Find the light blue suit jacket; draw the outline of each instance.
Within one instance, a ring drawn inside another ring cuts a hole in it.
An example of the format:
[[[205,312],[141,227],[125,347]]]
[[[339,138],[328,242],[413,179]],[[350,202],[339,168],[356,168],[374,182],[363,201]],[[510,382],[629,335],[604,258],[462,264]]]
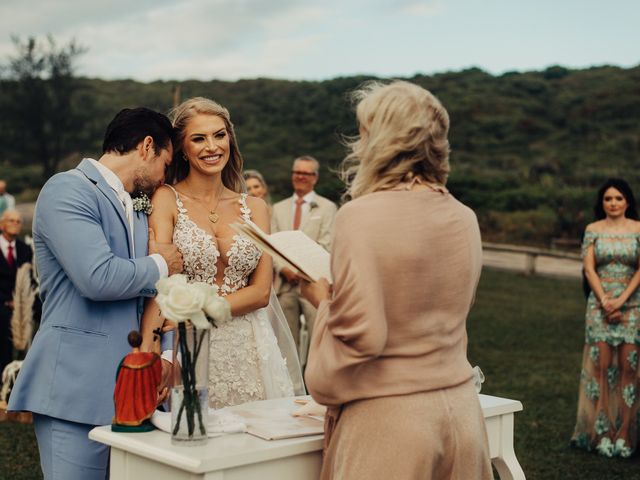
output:
[[[43,307],[41,326],[27,355],[10,396],[9,410],[25,410],[65,420],[94,425],[110,424],[114,413],[113,394],[117,366],[124,355],[130,351],[126,336],[131,329],[138,329],[143,307],[143,297],[156,295],[155,284],[160,275],[154,260],[147,256],[148,225],[145,213],[135,213],[134,230],[136,259],[132,253],[129,228],[121,201],[92,163],[86,159],[75,169],[54,176],[44,185],[36,204],[33,227],[37,268],[40,276]]]

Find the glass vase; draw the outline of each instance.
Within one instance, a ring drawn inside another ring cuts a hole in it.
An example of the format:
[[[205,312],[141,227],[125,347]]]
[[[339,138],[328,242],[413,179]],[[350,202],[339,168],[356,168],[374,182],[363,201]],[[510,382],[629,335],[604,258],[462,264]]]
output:
[[[180,322],[174,333],[172,382],[171,397],[171,427],[172,443],[184,445],[199,445],[207,442],[207,436],[209,347],[209,329],[197,329],[189,322]]]

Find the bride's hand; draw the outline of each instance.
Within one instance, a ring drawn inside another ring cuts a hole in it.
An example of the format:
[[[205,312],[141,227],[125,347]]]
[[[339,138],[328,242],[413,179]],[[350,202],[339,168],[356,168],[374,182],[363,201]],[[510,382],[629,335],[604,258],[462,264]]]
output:
[[[168,396],[169,390],[169,382],[170,376],[172,369],[172,363],[164,359],[161,359],[162,370],[162,374],[160,383],[158,386],[157,392],[158,392],[156,405],[160,405],[165,401]]]
[[[324,416],[326,412],[327,407],[319,404],[312,399],[307,401],[301,402],[297,400],[295,402],[304,405],[291,413],[291,415],[295,417],[302,416]]]
[[[177,326],[178,325],[174,322],[165,318],[162,328],[162,333],[167,333],[167,332],[175,330]]]
[[[329,299],[331,295],[331,286],[325,278],[321,278],[315,282],[309,282],[302,279],[300,284],[301,290],[301,294],[316,308],[318,308],[319,303],[323,300]]]

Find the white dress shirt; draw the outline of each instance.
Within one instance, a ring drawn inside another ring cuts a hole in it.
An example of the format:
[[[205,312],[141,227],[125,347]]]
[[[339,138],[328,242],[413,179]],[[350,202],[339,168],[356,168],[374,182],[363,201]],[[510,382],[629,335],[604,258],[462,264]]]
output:
[[[9,242],[4,235],[0,234],[0,249],[5,259],[7,259],[9,246],[11,245],[13,248],[14,261],[18,262],[17,261],[16,243],[15,240]]]
[[[316,194],[315,191],[311,191],[303,197],[304,202],[301,206],[301,226],[304,221],[309,213],[310,209],[310,205],[315,199]],[[294,193],[292,197],[292,223],[295,216],[296,200],[299,198],[297,194]],[[293,230],[293,222],[291,227]]]
[[[130,227],[132,251],[135,258],[134,239],[134,227],[133,223],[134,217],[133,206],[130,194],[125,190],[122,182],[118,176],[107,167],[101,163],[93,159],[89,159],[103,177],[107,183],[114,191],[121,202]],[[161,279],[168,276],[168,267],[166,261],[160,254],[155,253],[150,255],[158,267]]]

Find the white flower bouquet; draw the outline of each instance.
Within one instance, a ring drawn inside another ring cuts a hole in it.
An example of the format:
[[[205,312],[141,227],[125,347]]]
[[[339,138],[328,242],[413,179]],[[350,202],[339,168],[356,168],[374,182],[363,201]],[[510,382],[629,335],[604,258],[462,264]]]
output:
[[[181,426],[185,424],[182,420],[184,415],[186,422],[185,440],[197,438],[206,440],[206,389],[207,375],[198,375],[198,365],[203,363],[206,371],[208,361],[207,355],[201,356],[202,346],[208,354],[208,341],[203,345],[208,337],[208,330],[218,322],[224,322],[231,318],[230,306],[226,300],[218,295],[217,286],[200,282],[188,283],[186,275],[176,274],[158,281],[156,285],[158,293],[155,299],[163,316],[177,324],[175,355],[179,353],[179,362],[174,360],[174,371],[179,381],[174,380],[172,392],[172,436],[179,439]],[[179,408],[173,401],[179,402]],[[204,408],[200,402],[205,402]],[[196,420],[198,429],[196,433]],[[199,385],[204,382],[205,386]]]
[[[141,193],[143,194],[135,195],[133,196],[132,201],[133,210],[137,212],[141,212],[147,215],[151,214],[153,210],[153,205],[150,200],[147,194]]]

